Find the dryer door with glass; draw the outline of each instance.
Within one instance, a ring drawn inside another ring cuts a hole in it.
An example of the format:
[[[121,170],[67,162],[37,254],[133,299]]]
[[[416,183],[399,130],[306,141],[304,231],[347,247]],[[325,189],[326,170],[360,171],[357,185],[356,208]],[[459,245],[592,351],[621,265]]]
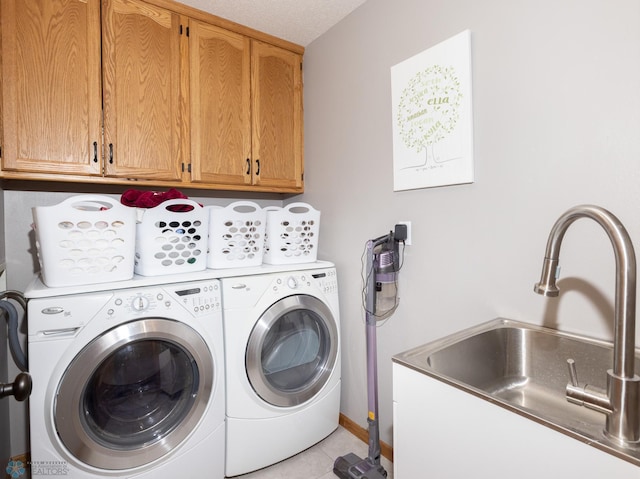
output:
[[[281,407],[293,407],[306,402],[314,397],[328,381],[336,364],[338,345],[338,332],[336,320],[327,305],[316,297],[308,295],[294,295],[281,299],[269,307],[261,316],[255,325],[248,339],[245,360],[246,371],[251,386],[260,398],[270,404]]]
[[[182,442],[196,427],[205,412],[211,396],[215,371],[211,353],[203,338],[192,328],[183,323],[162,318],[149,318],[124,323],[106,332],[87,345],[72,361],[59,384],[54,409],[55,425],[61,440],[70,453],[83,463],[102,469],[117,470],[139,467],[164,456]]]

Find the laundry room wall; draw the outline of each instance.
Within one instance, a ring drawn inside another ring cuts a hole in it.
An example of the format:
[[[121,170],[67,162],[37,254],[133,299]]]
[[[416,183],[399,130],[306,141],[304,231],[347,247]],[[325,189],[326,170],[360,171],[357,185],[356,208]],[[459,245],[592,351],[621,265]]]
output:
[[[8,350],[7,331],[5,318],[0,321],[0,383],[5,383],[10,381],[7,374]],[[0,434],[0,466],[5,464],[5,459],[11,457],[10,434]],[[9,415],[9,399],[0,400],[0,430],[9,431],[10,420]],[[0,189],[0,238],[4,238],[4,192]],[[5,261],[4,240],[0,245],[0,264],[4,270]],[[3,286],[6,280],[6,273],[0,274],[0,284]],[[4,291],[6,287],[2,287],[0,291]]]
[[[624,222],[638,250],[640,238],[639,190],[640,170],[640,2],[636,0],[521,0],[516,2],[460,0],[370,0],[306,48],[304,66],[305,96],[305,194],[286,201],[307,201],[322,211],[319,257],[337,263],[340,285],[343,361],[342,413],[366,426],[364,323],[361,302],[361,258],[366,240],[388,232],[397,221],[412,220],[413,245],[407,247],[400,277],[400,308],[378,331],[382,440],[392,443],[391,355],[462,328],[502,316],[610,338],[614,273],[611,246],[600,228],[585,219],[570,227],[562,249],[563,293],[557,301],[536,296],[531,289],[539,275],[548,232],[555,219],[569,207],[582,203],[594,203],[610,209]],[[475,183],[467,185],[393,192],[390,78],[390,67],[466,29],[472,34]],[[79,186],[61,189],[59,185],[5,185],[3,209],[9,288],[23,290],[34,272],[34,257],[30,240],[31,206],[54,204],[70,195],[88,191]],[[26,451],[26,421],[23,406],[13,401],[2,401],[11,405],[11,455]],[[194,192],[193,197],[207,204],[226,203],[236,198],[223,195],[203,198]],[[259,200],[279,204],[280,197]],[[0,348],[0,374],[5,355]]]
[[[306,190],[302,198],[322,211],[319,257],[336,262],[340,287],[343,359],[342,413],[367,427],[365,332],[361,299],[361,258],[366,240],[387,233],[398,221],[412,221],[412,245],[407,247],[400,276],[400,306],[395,314],[378,328],[381,438],[392,443],[392,392],[391,359],[394,354],[453,332],[501,316],[611,339],[613,310],[614,262],[611,245],[603,231],[591,220],[577,221],[565,236],[561,257],[563,294],[557,299],[547,299],[533,293],[533,285],[539,278],[546,241],[552,224],[568,207],[589,202],[611,210],[626,226],[637,250],[640,243],[640,4],[637,0],[523,0],[509,3],[501,0],[369,0],[307,48],[304,61]],[[475,180],[472,184],[394,192],[390,67],[468,28],[472,38]]]

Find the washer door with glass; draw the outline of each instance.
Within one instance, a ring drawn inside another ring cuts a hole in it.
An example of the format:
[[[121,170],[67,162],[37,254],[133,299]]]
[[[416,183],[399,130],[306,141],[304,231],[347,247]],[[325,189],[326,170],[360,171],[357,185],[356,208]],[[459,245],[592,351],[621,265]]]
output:
[[[115,470],[134,468],[147,464],[165,455],[181,443],[196,427],[203,415],[212,393],[214,370],[212,355],[203,338],[194,330],[183,323],[162,318],[149,318],[122,324],[106,332],[87,345],[74,359],[65,372],[59,384],[54,409],[55,426],[62,442],[71,454],[83,463],[97,468]]]
[[[250,384],[258,396],[269,404],[282,407],[292,407],[303,403],[314,397],[328,381],[336,362],[338,346],[338,333],[336,321],[326,304],[313,296],[305,295],[294,295],[282,299],[275,303],[263,313],[252,330],[247,345],[245,361],[247,374]]]

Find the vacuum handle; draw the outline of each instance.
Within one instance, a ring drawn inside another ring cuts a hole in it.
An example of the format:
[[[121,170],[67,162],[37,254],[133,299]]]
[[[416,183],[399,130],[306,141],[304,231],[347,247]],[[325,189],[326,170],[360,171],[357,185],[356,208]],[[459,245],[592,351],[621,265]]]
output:
[[[9,396],[14,396],[17,401],[23,401],[27,399],[31,393],[32,389],[32,381],[31,376],[27,373],[21,372],[16,377],[13,383],[5,384],[0,383],[0,399]]]

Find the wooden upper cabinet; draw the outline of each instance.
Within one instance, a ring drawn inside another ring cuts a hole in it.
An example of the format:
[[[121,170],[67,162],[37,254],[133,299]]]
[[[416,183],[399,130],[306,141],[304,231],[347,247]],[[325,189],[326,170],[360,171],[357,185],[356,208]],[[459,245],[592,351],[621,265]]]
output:
[[[0,0],[0,76],[0,133],[2,164],[0,175],[5,178],[130,184],[130,179],[147,186],[212,188],[253,191],[300,192],[303,186],[302,48],[168,0]]]
[[[190,22],[189,42],[190,102],[190,133],[191,181],[218,184],[243,185],[252,183],[251,170],[250,38],[209,24],[194,20]]]
[[[1,0],[2,56],[2,99],[3,129],[2,170],[16,170],[30,172],[96,175],[101,173],[101,101],[100,74],[100,0]]]
[[[169,180],[180,180],[182,176],[181,165],[180,125],[182,120],[180,113],[180,67],[181,19],[179,15],[163,8],[134,0],[103,0],[103,75],[105,175],[138,179]]]
[[[201,22],[192,21],[189,40],[190,54],[190,125],[192,170],[191,181],[232,185],[258,185],[275,189],[301,189],[303,164],[301,55]]]
[[[252,41],[252,151],[254,166],[254,184],[278,188],[302,188],[303,182],[303,117],[302,94],[302,59],[301,55],[258,41]]]

